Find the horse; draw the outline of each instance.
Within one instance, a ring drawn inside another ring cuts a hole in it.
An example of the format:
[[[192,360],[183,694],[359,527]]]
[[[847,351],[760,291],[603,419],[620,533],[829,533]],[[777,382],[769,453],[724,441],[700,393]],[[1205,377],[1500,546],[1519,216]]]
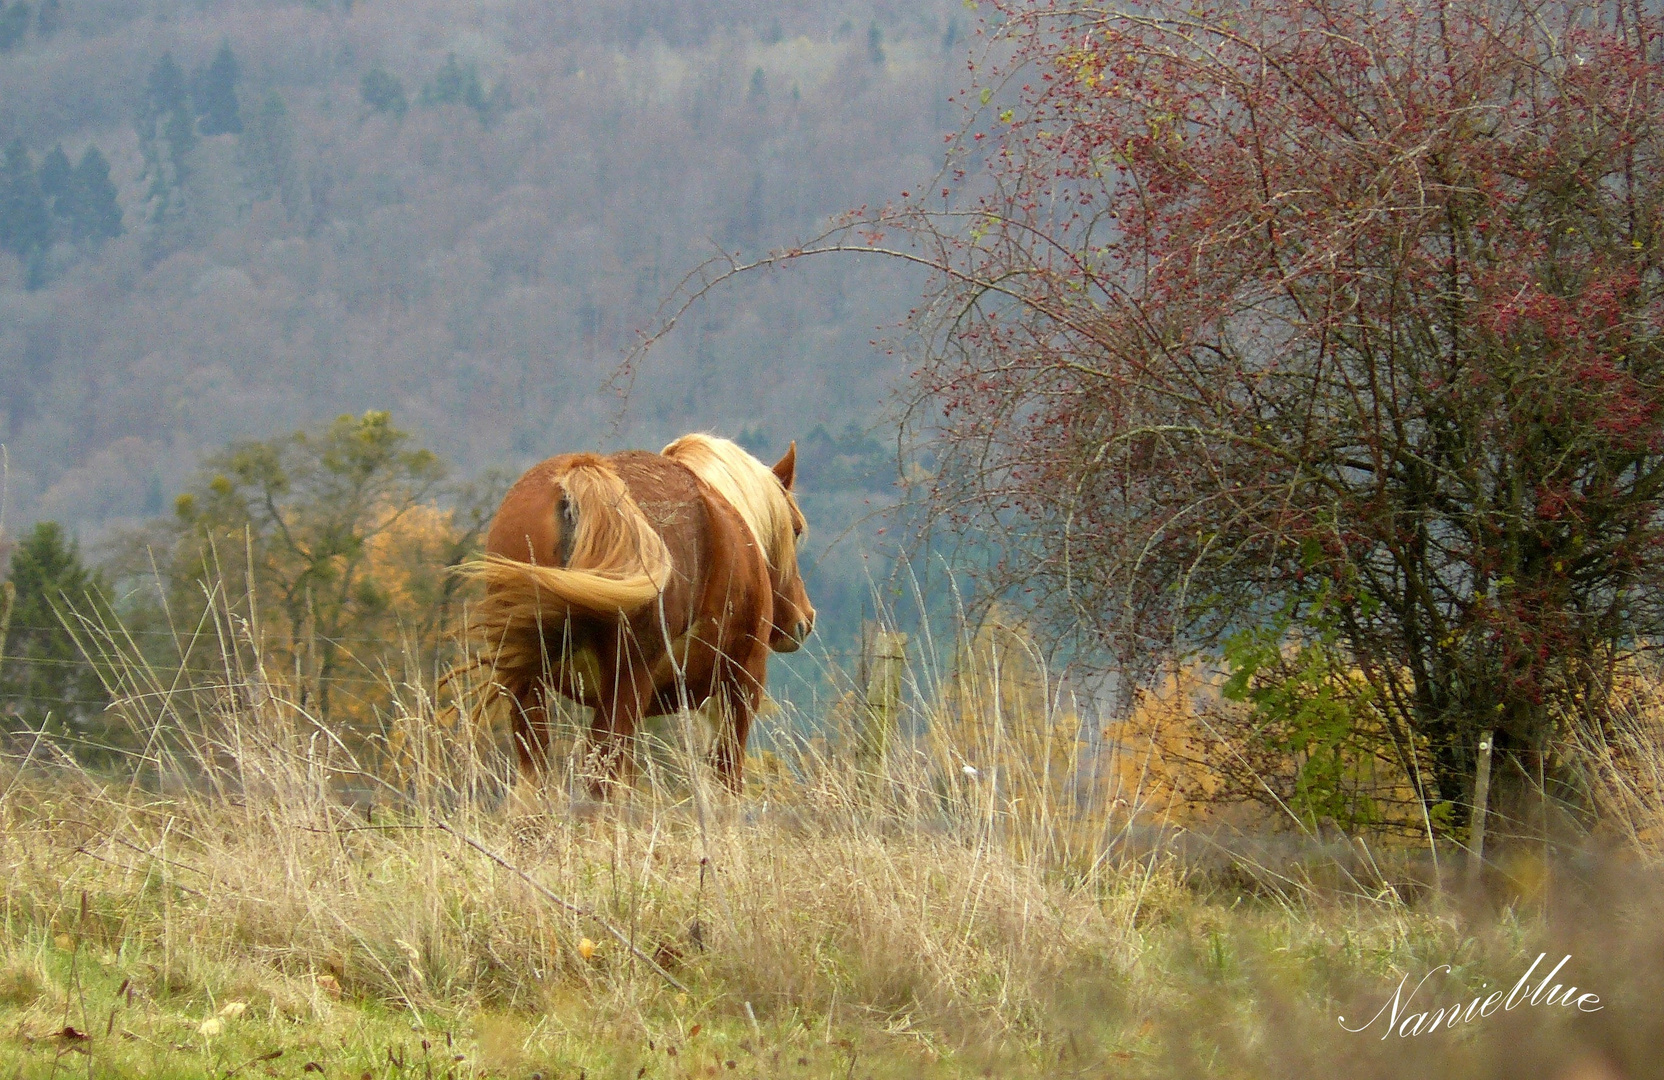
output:
[[[793,492],[796,469],[795,441],[771,468],[731,441],[707,434],[688,434],[659,452],[577,453],[552,457],[528,469],[506,493],[487,534],[484,558],[467,565],[463,573],[483,581],[486,591],[470,622],[470,637],[480,644],[472,665],[492,672],[485,699],[510,699],[512,738],[521,777],[536,780],[549,770],[550,692],[594,709],[588,740],[597,765],[589,786],[596,797],[632,778],[631,739],[641,719],[716,702],[712,763],[721,782],[736,795],[743,790],[744,747],[763,691],[769,653],[797,651],[812,631],[815,617],[797,562],[807,525]]]

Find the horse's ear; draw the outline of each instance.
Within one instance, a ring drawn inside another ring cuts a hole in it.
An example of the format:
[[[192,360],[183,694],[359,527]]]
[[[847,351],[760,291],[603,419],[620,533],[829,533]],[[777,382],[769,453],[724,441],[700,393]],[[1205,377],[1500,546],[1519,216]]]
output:
[[[779,480],[784,488],[789,491],[793,488],[795,477],[796,454],[795,447],[795,440],[793,440],[784,455],[772,468],[773,473]]]

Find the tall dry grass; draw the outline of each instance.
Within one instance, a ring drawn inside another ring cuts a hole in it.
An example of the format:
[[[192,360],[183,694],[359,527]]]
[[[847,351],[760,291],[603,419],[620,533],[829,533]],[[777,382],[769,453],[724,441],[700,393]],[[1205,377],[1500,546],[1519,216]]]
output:
[[[260,658],[258,627],[220,606],[205,627],[223,660],[215,678],[181,684],[143,658],[117,625],[83,625],[142,749],[120,775],[92,775],[59,747],[38,739],[0,769],[0,872],[6,933],[0,963],[0,1015],[33,1048],[72,1015],[79,981],[64,973],[65,954],[123,980],[105,1035],[122,1008],[152,1009],[154,1025],[131,1033],[160,1047],[206,1044],[205,1027],[229,1001],[283,1032],[325,1027],[344,1042],[365,1037],[365,1015],[407,1017],[414,1030],[470,1030],[469,1070],[510,1076],[547,1060],[609,1076],[682,1068],[661,1055],[672,1030],[687,1048],[692,1016],[703,1016],[750,1075],[794,1075],[792,1067],[854,1076],[860,1052],[880,1072],[1006,1075],[1318,1075],[1326,1054],[1347,1056],[1361,1075],[1500,1075],[1499,1046],[1535,1046],[1545,1069],[1571,1068],[1586,1041],[1622,1075],[1644,1075],[1641,1036],[1664,1023],[1651,977],[1624,969],[1624,956],[1664,948],[1637,914],[1658,910],[1658,889],[1646,878],[1610,878],[1558,870],[1493,917],[1403,885],[1406,872],[1351,840],[1289,853],[1272,846],[1227,848],[1141,792],[1136,751],[1108,749],[1015,628],[984,629],[908,666],[905,715],[881,760],[858,752],[860,717],[827,729],[781,705],[765,712],[747,797],[732,800],[703,771],[703,718],[674,716],[644,738],[642,781],[604,805],[585,802],[579,716],[567,716],[565,777],[535,791],[517,784],[499,731],[469,725],[472,686],[437,688],[433,672],[391,664],[374,729],[336,727]],[[1508,974],[1523,954],[1569,933],[1640,1024],[1612,1031],[1559,1018],[1534,1034],[1502,1025],[1381,1055],[1375,1043],[1339,1032],[1333,1018],[1389,993],[1402,974],[1456,966],[1432,986],[1451,997]],[[1590,939],[1588,918],[1564,926],[1544,912],[1592,908],[1629,920],[1625,933]]]
[[[570,714],[562,734],[569,768],[543,791],[518,786],[499,731],[470,726],[472,686],[440,700],[431,675],[411,667],[387,677],[386,708],[373,731],[341,729],[309,710],[304,693],[262,664],[257,627],[221,605],[208,628],[223,660],[218,678],[179,685],[111,625],[87,623],[79,631],[115,678],[116,706],[142,746],[127,776],[93,776],[44,739],[7,766],[0,801],[8,924],[53,938],[89,907],[88,940],[115,951],[137,946],[151,958],[152,990],[178,992],[202,983],[204,965],[237,977],[267,1007],[300,1016],[318,1005],[318,987],[411,1009],[538,1008],[573,990],[625,1016],[693,983],[762,1015],[859,1013],[1008,1032],[1032,1022],[1059,976],[1081,963],[1132,964],[1140,909],[1173,879],[1155,859],[1137,876],[1117,876],[1103,860],[1070,886],[1052,880],[1052,850],[1034,840],[1055,827],[1044,784],[1003,762],[1027,761],[1026,753],[983,758],[987,783],[944,784],[929,752],[901,746],[876,770],[823,738],[806,737],[786,710],[772,710],[768,750],[752,757],[755,798],[736,802],[711,784],[701,762],[708,735],[696,713],[673,718],[644,739],[642,783],[605,806],[582,801],[582,746]]]

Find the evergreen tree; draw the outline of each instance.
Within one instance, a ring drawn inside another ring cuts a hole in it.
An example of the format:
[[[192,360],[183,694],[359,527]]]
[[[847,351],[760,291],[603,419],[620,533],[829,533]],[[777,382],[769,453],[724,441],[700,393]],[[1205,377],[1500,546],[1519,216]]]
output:
[[[243,129],[236,89],[239,73],[239,67],[228,41],[223,41],[210,65],[197,76],[194,96],[199,132],[205,136],[242,133]]]
[[[41,38],[49,38],[62,28],[64,19],[63,14],[61,0],[43,0],[38,10],[36,21],[37,32]]]
[[[402,83],[398,78],[380,67],[376,67],[367,72],[363,77],[360,88],[363,101],[372,111],[386,113],[402,118],[408,107],[406,93]]]
[[[67,213],[66,200],[73,177],[73,168],[61,145],[55,145],[43,159],[39,171],[39,189],[52,218],[64,217]]]
[[[273,90],[258,109],[254,110],[240,144],[243,165],[255,197],[261,199],[280,198],[287,212],[294,213],[298,195],[293,162],[293,126],[283,99]]]
[[[39,182],[27,150],[20,139],[14,139],[0,158],[0,248],[24,258],[47,241],[50,222],[46,204],[42,197]]]
[[[432,81],[423,87],[417,101],[424,106],[462,105],[476,112],[484,126],[489,127],[495,117],[508,111],[512,104],[507,79],[500,79],[487,96],[476,67],[473,63],[462,64],[454,54],[449,54]]]
[[[68,220],[72,237],[77,240],[102,240],[116,237],[122,234],[122,214],[115,185],[111,181],[109,163],[96,146],[89,146],[74,170],[66,194],[60,202],[60,214]]]
[[[486,98],[475,64],[461,64],[454,53],[449,55],[432,82],[423,87],[419,102],[425,106],[462,104],[482,114],[487,110]]]
[[[105,603],[106,588],[100,575],[83,566],[77,544],[54,522],[40,522],[12,554],[9,577],[16,590],[5,655],[0,666],[0,724],[10,730],[39,730],[44,726],[58,733],[89,734],[102,713],[107,699],[95,668],[84,659],[62,619],[72,610],[89,613]]]
[[[142,114],[147,118],[157,118],[187,109],[188,94],[184,74],[170,53],[166,53],[158,60],[147,79]]]
[[[137,125],[140,145],[150,183],[148,194],[152,221],[159,223],[177,216],[183,206],[182,192],[187,173],[187,159],[196,142],[196,131],[183,73],[169,52],[159,60],[148,78]]]
[[[0,53],[8,52],[23,42],[30,21],[31,11],[29,4],[20,1],[8,6],[0,0]]]

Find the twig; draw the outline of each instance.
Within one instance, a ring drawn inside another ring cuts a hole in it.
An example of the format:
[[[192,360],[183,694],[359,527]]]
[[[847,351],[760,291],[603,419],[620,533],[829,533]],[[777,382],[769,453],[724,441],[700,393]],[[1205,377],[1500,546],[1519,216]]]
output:
[[[244,1069],[253,1064],[275,1060],[283,1055],[283,1049],[276,1049],[251,1058],[222,1075],[219,1080],[228,1080]]]
[[[82,847],[77,847],[73,852],[134,874],[147,874],[144,870],[97,854]],[[203,893],[174,881],[164,879],[166,884],[187,894],[203,898]]]
[[[449,834],[486,857],[499,866],[519,877],[550,902],[578,916],[590,919],[657,973],[670,985],[680,992],[690,993],[689,989],[650,956],[638,947],[620,930],[607,920],[583,907],[556,894],[538,882],[523,870],[508,861],[468,835],[457,831],[447,824],[440,822],[433,827]]]

